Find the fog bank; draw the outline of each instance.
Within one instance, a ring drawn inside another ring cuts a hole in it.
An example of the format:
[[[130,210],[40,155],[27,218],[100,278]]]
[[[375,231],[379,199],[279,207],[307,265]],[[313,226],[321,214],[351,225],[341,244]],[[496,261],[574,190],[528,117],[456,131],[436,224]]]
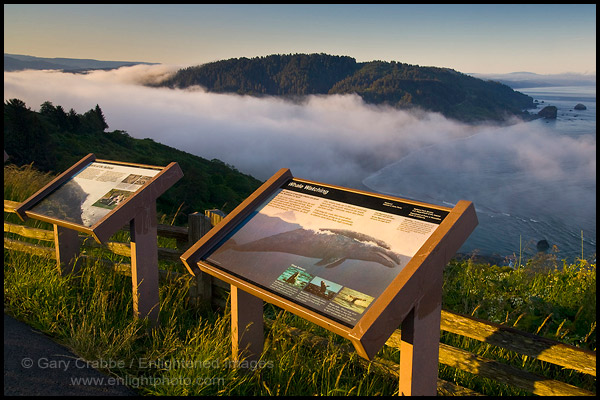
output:
[[[259,98],[239,95],[207,93],[200,88],[178,90],[142,87],[140,82],[155,81],[169,73],[168,66],[135,66],[109,71],[96,71],[86,74],[68,74],[51,71],[30,71],[5,73],[5,99],[18,97],[36,111],[45,100],[82,113],[98,104],[104,112],[110,130],[118,129],[127,131],[134,138],[148,138],[208,159],[217,158],[260,179],[266,179],[282,167],[290,168],[296,176],[346,185],[356,186],[368,175],[420,147],[473,134],[473,129],[447,120],[441,115],[432,113],[416,115],[388,108],[367,105],[356,95],[332,96],[309,96],[304,103],[299,104],[272,97]]]
[[[4,72],[4,99],[19,98],[36,111],[45,100],[82,113],[98,105],[103,111],[110,130],[125,130],[134,138],[147,138],[208,159],[216,158],[264,181],[281,168],[290,168],[294,176],[349,187],[364,188],[363,184],[374,190],[434,203],[450,205],[461,199],[473,200],[479,212],[502,216],[512,214],[532,219],[555,219],[558,224],[571,224],[570,231],[593,230],[593,244],[595,252],[595,212],[596,145],[595,132],[577,137],[560,135],[541,124],[521,123],[505,127],[492,126],[471,126],[450,120],[437,113],[412,113],[381,106],[366,105],[357,95],[310,96],[302,103],[295,103],[272,97],[259,98],[239,95],[206,93],[201,87],[185,90],[143,87],[141,83],[158,81],[174,71],[175,67],[143,65],[85,74],[69,74],[53,71]]]

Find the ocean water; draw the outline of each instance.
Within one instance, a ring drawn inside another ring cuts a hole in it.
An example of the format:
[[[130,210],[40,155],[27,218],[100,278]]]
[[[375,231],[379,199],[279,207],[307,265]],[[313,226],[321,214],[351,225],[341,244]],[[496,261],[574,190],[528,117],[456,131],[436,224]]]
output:
[[[595,135],[596,131],[596,86],[565,86],[563,87],[550,87],[528,88],[516,89],[519,91],[532,97],[538,101],[538,105],[537,110],[539,110],[548,105],[552,105],[558,108],[557,120],[537,120],[536,123],[549,125],[558,132],[571,137],[575,137],[592,133]],[[574,106],[579,103],[585,105],[587,109],[582,111],[574,109]],[[533,113],[538,112],[535,110],[529,110]]]
[[[546,87],[517,89],[539,101],[537,110],[530,110],[533,114],[545,106],[552,105],[558,108],[557,119],[552,121],[541,119],[500,129],[484,129],[467,138],[445,142],[419,149],[366,178],[363,182],[370,190],[452,207],[460,199],[472,201],[476,208],[479,225],[458,252],[500,257],[508,265],[520,254],[528,258],[538,253],[537,243],[545,239],[557,257],[572,262],[582,256],[587,259],[596,258],[596,169],[595,165],[596,129],[596,95],[594,86],[575,86],[570,87]],[[574,110],[577,103],[585,104],[587,110]]]

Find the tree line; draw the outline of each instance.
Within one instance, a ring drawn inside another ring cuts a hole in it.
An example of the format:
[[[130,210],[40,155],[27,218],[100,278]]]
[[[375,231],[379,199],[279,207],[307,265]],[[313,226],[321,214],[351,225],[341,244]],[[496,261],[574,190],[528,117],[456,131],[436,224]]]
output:
[[[20,166],[33,163],[36,169],[45,172],[61,173],[89,153],[93,153],[100,159],[135,163],[149,165],[165,166],[172,162],[178,162],[185,176],[157,200],[158,211],[171,216],[179,210],[177,222],[184,223],[187,214],[217,207],[228,213],[260,186],[261,182],[253,177],[239,172],[236,168],[217,159],[208,160],[162,144],[150,139],[137,139],[130,136],[126,131],[120,130],[109,131],[104,115],[99,105],[81,114],[72,109],[67,112],[60,106],[47,101],[42,104],[39,111],[31,110],[21,99],[11,99],[4,102],[4,149],[10,156],[9,161]]]
[[[360,63],[348,56],[334,56],[321,53],[317,54],[294,54],[274,55],[251,58],[234,58],[181,69],[169,78],[157,85],[175,88],[185,88],[193,86],[200,86],[211,92],[260,96],[264,95],[293,97],[314,94],[358,94],[365,102],[373,104],[384,104],[400,109],[410,109],[417,108],[440,113],[447,117],[467,122],[474,122],[486,120],[503,121],[513,116],[528,116],[524,110],[536,107],[532,97],[512,90],[509,86],[493,81],[485,81],[447,68],[425,67],[397,62],[372,61]]]

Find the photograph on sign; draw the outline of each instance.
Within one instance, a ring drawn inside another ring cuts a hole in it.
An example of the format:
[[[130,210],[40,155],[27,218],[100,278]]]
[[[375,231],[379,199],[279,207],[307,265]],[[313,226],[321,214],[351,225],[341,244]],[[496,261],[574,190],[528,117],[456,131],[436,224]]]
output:
[[[449,212],[441,210],[362,193],[308,183],[294,179],[285,183],[202,258],[203,262],[307,308],[349,327],[353,327],[378,296],[384,291],[431,235]]]
[[[144,168],[96,161],[91,163],[85,168],[30,209],[33,212],[48,217],[73,223],[87,227],[91,227],[136,192],[153,177],[159,173],[161,169]]]

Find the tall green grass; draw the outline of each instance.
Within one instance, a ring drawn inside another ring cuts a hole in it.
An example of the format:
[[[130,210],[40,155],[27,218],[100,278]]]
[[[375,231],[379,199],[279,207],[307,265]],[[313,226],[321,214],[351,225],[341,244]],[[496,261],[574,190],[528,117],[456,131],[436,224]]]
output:
[[[98,263],[88,263],[79,277],[57,275],[54,260],[5,250],[4,259],[4,311],[48,334],[88,361],[117,365],[105,372],[121,379],[140,394],[159,395],[329,395],[337,394],[378,395],[397,393],[397,380],[383,373],[369,370],[355,355],[339,352],[334,346],[315,349],[302,345],[300,341],[289,340],[283,332],[293,317],[269,306],[266,311],[276,320],[265,338],[265,351],[256,369],[245,372],[237,368],[231,359],[230,318],[229,309],[220,312],[188,306],[186,276],[160,288],[161,307],[159,328],[153,330],[144,322],[132,319],[131,279],[108,270]],[[332,344],[338,339],[330,337]]]
[[[451,261],[444,271],[443,296],[444,308],[490,321],[515,327],[520,330],[536,334],[573,345],[595,351],[596,345],[596,264],[584,261],[573,264],[545,259],[543,267],[539,264],[542,260],[534,259],[516,269],[485,264],[475,264],[469,261]]]
[[[19,167],[13,164],[4,165],[4,200],[23,201],[29,197],[48,183],[55,177],[53,174],[41,172],[35,168],[34,168],[33,164],[26,165]]]
[[[453,260],[445,267],[443,287],[443,308],[449,310],[504,325],[588,350],[596,351],[596,263],[582,259],[570,264],[551,255],[539,255],[516,268],[471,262]],[[597,391],[595,377],[566,369],[472,339],[445,332],[440,336],[442,342],[500,362],[515,366],[548,378],[566,382],[593,392]],[[446,366],[440,366],[439,377],[489,395],[527,395],[527,392],[483,378]]]

